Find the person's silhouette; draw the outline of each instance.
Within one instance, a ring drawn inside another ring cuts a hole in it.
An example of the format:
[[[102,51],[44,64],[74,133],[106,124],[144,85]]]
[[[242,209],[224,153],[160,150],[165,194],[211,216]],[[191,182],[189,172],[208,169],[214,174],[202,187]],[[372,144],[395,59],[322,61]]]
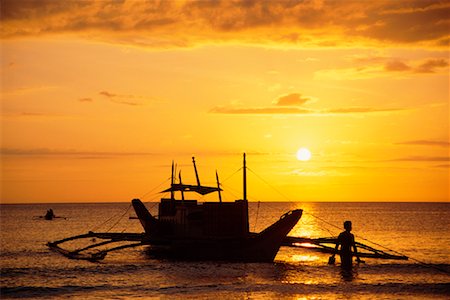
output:
[[[55,217],[54,213],[52,209],[49,209],[44,217],[47,220],[51,220]]]
[[[357,259],[356,259],[358,263],[364,261],[361,261],[358,255],[357,248],[355,242],[354,236],[351,232],[352,228],[352,224],[351,221],[344,221],[344,228],[346,230],[339,234],[336,245],[335,249],[335,253],[330,257],[330,261],[334,262],[334,256],[338,251],[339,245],[341,246],[340,253],[341,267],[345,269],[352,269],[352,258],[354,254]],[[352,246],[354,251],[352,253]]]

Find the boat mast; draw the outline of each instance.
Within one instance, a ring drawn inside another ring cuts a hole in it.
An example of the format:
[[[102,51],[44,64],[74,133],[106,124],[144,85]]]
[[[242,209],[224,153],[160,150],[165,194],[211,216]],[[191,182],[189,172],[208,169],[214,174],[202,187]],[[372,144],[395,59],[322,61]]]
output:
[[[246,155],[244,152],[243,157],[243,200],[246,201],[247,201],[247,191],[246,168]]]
[[[196,169],[195,157],[192,157],[192,159],[194,167],[196,178],[198,187],[199,186],[201,185],[200,182],[198,174],[197,167]]]
[[[216,171],[216,176],[217,186],[219,198],[220,203],[222,203],[222,199],[221,195],[220,184],[217,169]]]
[[[171,199],[173,202],[174,198],[174,192],[173,188],[174,182],[174,161],[172,161],[172,165],[171,178]]]

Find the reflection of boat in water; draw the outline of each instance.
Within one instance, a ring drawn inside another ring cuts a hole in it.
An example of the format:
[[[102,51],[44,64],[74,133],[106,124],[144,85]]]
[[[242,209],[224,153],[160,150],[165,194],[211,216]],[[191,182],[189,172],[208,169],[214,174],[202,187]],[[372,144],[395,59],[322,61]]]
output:
[[[136,213],[144,229],[145,233],[141,235],[123,233],[112,235],[105,233],[102,237],[113,242],[128,240],[140,241],[136,244],[120,246],[107,250],[108,251],[141,245],[151,245],[150,250],[153,254],[188,259],[270,262],[274,259],[285,238],[301,217],[303,211],[298,209],[286,213],[276,222],[259,233],[249,232],[248,209],[248,202],[246,194],[246,176],[245,153],[243,170],[244,188],[243,199],[232,202],[223,202],[221,196],[221,190],[217,174],[217,187],[201,186],[194,159],[194,167],[198,185],[192,185],[182,184],[180,175],[179,183],[175,183],[174,168],[172,164],[172,177],[171,186],[163,192],[170,192],[170,198],[163,198],[159,204],[159,210],[158,217],[152,216],[142,202],[138,198],[131,201]],[[47,244],[52,248],[69,257],[73,254],[78,256],[85,250],[96,247],[96,244],[74,251],[68,251],[61,248],[57,244],[71,240],[88,237],[99,237],[97,233],[89,233]],[[185,193],[204,195],[217,192],[219,201],[199,203],[197,200],[185,199]],[[180,193],[182,199],[175,199],[175,193]],[[90,258],[101,258],[105,255],[97,255]],[[101,246],[108,242],[100,242]]]

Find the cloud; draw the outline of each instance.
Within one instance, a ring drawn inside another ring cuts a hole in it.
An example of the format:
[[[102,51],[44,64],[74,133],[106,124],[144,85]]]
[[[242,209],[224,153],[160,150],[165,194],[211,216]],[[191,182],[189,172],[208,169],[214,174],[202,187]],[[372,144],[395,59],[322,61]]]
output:
[[[78,101],[83,102],[93,102],[93,99],[91,98],[81,98],[79,99],[78,100]]]
[[[1,147],[0,152],[3,155],[17,156],[38,155],[44,155],[67,156],[120,156],[125,156],[148,155],[153,155],[156,153],[140,152],[106,152],[84,151],[80,151],[72,149],[66,150],[62,150],[43,148],[15,148]]]
[[[409,157],[404,157],[396,159],[390,160],[393,161],[403,161],[422,162],[443,162],[450,161],[450,157],[448,156],[411,156]]]
[[[414,69],[414,72],[419,73],[434,73],[437,71],[436,69],[449,67],[449,65],[448,61],[444,59],[428,59]]]
[[[8,113],[2,113],[1,115],[3,118],[12,119],[36,120],[60,118],[68,118],[72,117],[70,115],[62,114],[43,113],[39,112],[30,112],[24,111],[26,112]]]
[[[395,57],[369,56],[365,57],[360,56],[352,58],[352,62],[357,66],[337,69],[323,69],[315,72],[315,78],[320,79],[349,80],[375,78],[379,77],[406,76],[414,76],[429,74],[448,74],[448,68],[449,64],[448,59],[440,58],[428,58],[424,60],[416,61],[406,61]]]
[[[449,147],[450,147],[450,143],[447,141],[426,140],[414,140],[412,141],[408,141],[396,143],[398,145],[409,145],[428,146]]]
[[[99,94],[109,98],[113,98],[117,96],[117,95],[106,91],[103,91],[99,92]]]
[[[40,85],[42,86],[24,86],[11,89],[7,89],[2,91],[3,96],[4,95],[18,95],[35,94],[55,90],[62,88],[58,86],[46,86]]]
[[[405,108],[385,108],[365,107],[348,107],[346,108],[342,108],[330,109],[323,111],[326,113],[336,114],[357,113],[366,113],[387,112],[392,112],[406,110]]]
[[[302,97],[301,94],[297,93],[291,93],[293,94],[283,95],[285,96],[280,96],[275,102],[277,106],[294,106],[301,105],[311,100],[309,99],[311,98]]]
[[[384,69],[387,71],[407,71],[411,69],[412,68],[403,62],[398,60],[394,60],[396,61],[391,61],[387,62],[384,66]]]
[[[439,69],[443,69],[449,66],[448,60],[440,58],[430,58],[423,61],[417,62],[411,66],[405,62],[398,60],[390,61],[385,64],[384,69],[387,71],[391,71],[395,72],[402,71],[406,71],[412,73],[435,73],[439,71]],[[442,70],[445,71],[447,70]]]
[[[231,114],[240,115],[244,114],[249,115],[312,115],[320,116],[327,115],[350,114],[379,113],[384,113],[408,110],[405,108],[359,107],[354,106],[352,107],[335,108],[323,109],[314,109],[299,107],[310,101],[310,98],[302,97],[300,93],[291,93],[291,94],[279,96],[274,102],[274,106],[268,107],[245,107],[234,105],[226,107],[227,106],[218,106],[214,107],[209,111],[210,113],[225,114]]]
[[[303,109],[296,107],[271,107],[249,108],[244,108],[222,107],[215,107],[210,110],[211,113],[228,114],[311,114],[315,112],[307,109]]]
[[[143,104],[129,99],[140,98],[142,99],[143,97],[131,95],[120,95],[116,94],[106,91],[102,91],[98,94],[107,98],[112,102],[119,104],[121,104],[133,106],[138,106]]]
[[[436,165],[433,167],[437,168],[441,168],[446,169],[450,168],[450,164],[443,164],[439,165]]]
[[[149,47],[185,47],[213,43],[286,44],[305,46],[346,46],[351,45],[372,46],[376,43],[383,45],[410,45],[446,48],[449,42],[449,23],[450,3],[443,1],[414,0],[404,1],[342,1],[328,0],[280,1],[252,1],[246,0],[224,1],[145,1],[124,0],[80,1],[29,0],[25,1],[9,0],[2,0],[0,36],[4,38],[66,34],[113,43],[128,44]]]

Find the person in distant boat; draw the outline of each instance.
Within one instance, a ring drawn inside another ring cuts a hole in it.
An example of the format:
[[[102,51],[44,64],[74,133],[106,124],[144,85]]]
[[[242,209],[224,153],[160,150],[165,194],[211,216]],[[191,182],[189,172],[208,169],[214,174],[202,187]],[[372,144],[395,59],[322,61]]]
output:
[[[51,220],[55,217],[54,213],[52,209],[48,209],[50,210],[47,210],[47,212],[44,218],[47,220]]]
[[[344,228],[346,230],[339,234],[336,245],[335,249],[335,253],[330,257],[330,261],[334,262],[334,257],[337,252],[340,244],[341,248],[340,255],[341,263],[341,267],[347,269],[352,269],[352,259],[353,255],[357,257],[356,261],[359,263],[364,261],[361,261],[358,255],[357,248],[355,242],[354,236],[351,232],[352,228],[352,224],[351,221],[344,221]],[[352,253],[352,246],[354,251]]]

